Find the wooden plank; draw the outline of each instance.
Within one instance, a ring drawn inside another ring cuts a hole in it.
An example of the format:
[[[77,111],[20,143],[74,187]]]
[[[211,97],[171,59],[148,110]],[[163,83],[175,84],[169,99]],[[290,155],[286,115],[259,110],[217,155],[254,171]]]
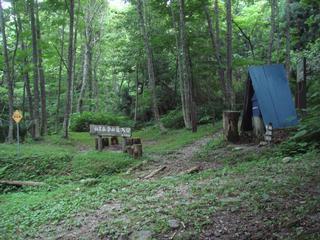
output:
[[[42,182],[25,181],[16,181],[4,180],[0,180],[0,184],[10,185],[17,186],[42,186],[46,184]]]
[[[164,171],[167,167],[168,166],[163,166],[153,171],[148,175],[143,178],[145,179],[150,179],[151,178],[162,171]]]

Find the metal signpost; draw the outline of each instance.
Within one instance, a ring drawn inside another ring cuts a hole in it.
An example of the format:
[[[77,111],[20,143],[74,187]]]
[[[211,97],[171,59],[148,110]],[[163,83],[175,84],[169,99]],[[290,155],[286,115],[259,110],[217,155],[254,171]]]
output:
[[[21,111],[17,110],[13,113],[12,119],[13,117],[13,119],[16,123],[17,127],[17,153],[19,156],[20,150],[20,143],[19,128],[19,124],[23,117]]]

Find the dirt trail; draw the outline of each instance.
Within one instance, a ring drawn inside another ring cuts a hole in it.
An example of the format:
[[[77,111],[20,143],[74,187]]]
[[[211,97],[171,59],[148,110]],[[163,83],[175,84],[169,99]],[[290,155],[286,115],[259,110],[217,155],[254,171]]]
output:
[[[142,178],[146,176],[155,170],[165,166],[166,168],[158,173],[153,177],[158,177],[169,176],[173,175],[182,174],[186,171],[194,167],[197,167],[201,170],[212,168],[217,168],[223,165],[216,162],[208,162],[200,161],[196,156],[201,150],[209,141],[218,137],[223,133],[218,132],[212,135],[204,137],[176,151],[166,154],[150,154],[149,156],[151,160],[146,163],[139,168],[135,170],[133,174],[135,177]]]

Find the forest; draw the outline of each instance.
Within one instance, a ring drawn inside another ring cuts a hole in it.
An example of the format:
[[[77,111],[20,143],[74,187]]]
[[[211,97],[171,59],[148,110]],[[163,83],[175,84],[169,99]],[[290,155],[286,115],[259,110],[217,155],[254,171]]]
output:
[[[0,209],[0,239],[320,239],[320,113],[320,0],[0,0]]]

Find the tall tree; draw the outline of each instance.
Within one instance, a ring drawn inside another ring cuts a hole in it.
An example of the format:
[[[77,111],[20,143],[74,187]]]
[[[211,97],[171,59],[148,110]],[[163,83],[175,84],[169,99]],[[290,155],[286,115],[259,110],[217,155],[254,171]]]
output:
[[[149,34],[147,30],[145,22],[145,18],[143,8],[143,0],[137,0],[137,9],[141,31],[142,36],[143,34],[143,39],[145,51],[147,56],[147,63],[148,73],[151,91],[152,93],[153,111],[154,117],[162,131],[165,131],[165,128],[160,120],[160,116],[156,91],[156,80],[154,68],[153,56],[153,52],[152,47],[150,43]]]
[[[1,23],[0,23],[2,35],[3,48],[4,66],[5,64],[4,73],[8,89],[8,103],[9,115],[8,113],[9,120],[8,141],[9,143],[13,142],[13,121],[12,117],[13,113],[14,95],[14,91],[13,82],[11,74],[11,70],[9,60],[9,56],[8,49],[6,32],[5,21],[4,14],[3,16],[2,0],[0,0],[0,19]]]
[[[181,62],[180,67],[182,68],[180,71],[182,75],[182,83],[180,87],[181,92],[182,104],[183,115],[186,128],[191,129],[195,124],[195,104],[193,96],[193,87],[192,74],[188,43],[187,38],[185,19],[185,4],[184,0],[179,0],[179,48],[180,56],[179,58]]]
[[[69,9],[68,7],[70,20],[69,23],[69,35],[68,52],[68,56],[67,83],[67,88],[65,109],[63,127],[63,138],[68,138],[69,136],[69,126],[71,110],[72,96],[72,83],[73,79],[74,53],[74,5],[74,0],[70,0],[69,3]]]
[[[29,59],[26,53],[28,52],[28,47],[24,38],[20,38],[20,46],[22,51],[25,55],[23,58],[23,63],[22,72],[24,84],[24,90],[26,94],[28,101],[28,105],[29,119],[32,120],[34,119],[33,112],[34,114],[33,98],[31,88],[29,72],[28,68],[29,64]],[[18,31],[20,32],[20,36],[25,30],[23,27],[20,11],[16,11],[18,27]],[[31,128],[31,135],[33,139],[34,137],[34,126],[32,123]],[[27,2],[24,6],[26,12],[27,12],[28,6]]]
[[[268,64],[271,64],[272,60],[272,56],[274,41],[274,37],[276,29],[276,7],[276,0],[270,0],[271,12],[271,26],[269,38],[269,45],[268,54],[267,61],[268,59]]]
[[[64,58],[63,60],[64,52],[64,41],[65,29],[65,25],[63,25],[61,30],[59,29],[61,32],[61,39],[60,46],[61,44],[60,51],[60,56],[61,54],[59,65],[58,85],[57,98],[56,118],[56,131],[58,131],[58,125],[60,121],[60,117],[61,93],[62,73],[63,69],[63,64]]]
[[[33,115],[34,119],[33,118],[34,130],[34,136],[35,140],[40,138],[40,123],[39,102],[39,81],[38,60],[38,52],[37,33],[35,16],[34,5],[34,0],[29,0],[29,4],[30,20],[31,24],[32,40],[32,52],[33,74],[33,78],[34,100],[34,106],[33,111],[34,111]]]
[[[219,75],[221,89],[223,93],[223,101],[225,105],[226,103],[227,95],[226,91],[225,82],[225,68],[224,70],[221,54],[220,33],[219,12],[218,0],[215,0],[214,7],[215,28],[214,32],[213,26],[213,22],[209,9],[207,5],[206,4],[204,9],[207,19],[208,24],[208,28],[212,46],[213,53],[216,59],[218,65],[217,67],[218,77]]]
[[[233,55],[232,48],[232,9],[231,0],[227,0],[225,1],[226,9],[226,17],[227,29],[226,38],[227,50],[227,54],[226,61],[227,59],[226,82],[226,91],[227,95],[228,107],[229,109],[234,110],[235,108],[235,97],[233,92],[232,77],[232,53]]]
[[[46,98],[46,87],[44,70],[43,63],[42,55],[41,36],[41,29],[39,17],[39,10],[38,1],[36,0],[35,4],[36,24],[36,30],[38,53],[38,74],[40,86],[41,107],[41,134],[43,135],[47,134],[47,117]]]
[[[286,62],[285,62],[287,74],[287,78],[289,79],[290,75],[290,64],[291,58],[290,53],[291,47],[290,49],[291,39],[290,35],[291,11],[290,7],[291,1],[292,0],[286,0],[285,10],[286,22],[286,28],[285,32],[286,36]]]

